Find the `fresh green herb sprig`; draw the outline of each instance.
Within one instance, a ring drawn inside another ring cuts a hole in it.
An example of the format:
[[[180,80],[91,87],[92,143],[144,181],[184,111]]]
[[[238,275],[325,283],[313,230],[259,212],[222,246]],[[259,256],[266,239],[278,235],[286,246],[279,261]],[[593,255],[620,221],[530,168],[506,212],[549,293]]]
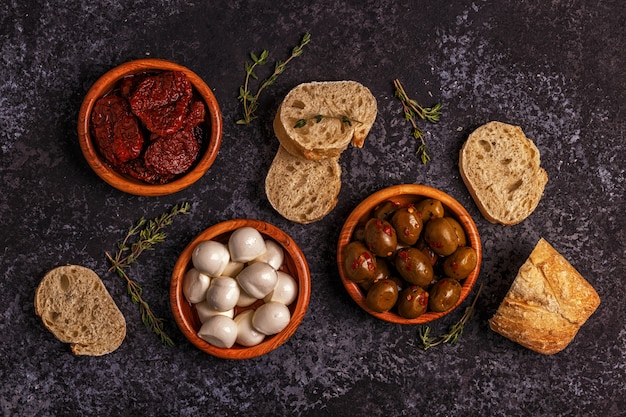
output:
[[[352,126],[352,123],[356,123],[363,124],[360,121],[351,119],[347,116],[335,116],[323,115],[319,114],[308,118],[303,118],[298,120],[293,127],[296,128],[301,128],[305,126],[309,120],[313,120],[316,123],[320,123],[324,119],[335,119],[339,120],[343,124],[347,124],[348,126]]]
[[[182,203],[174,206],[169,213],[165,213],[151,220],[147,220],[143,217],[135,224],[130,227],[124,240],[117,244],[117,252],[113,258],[108,252],[104,252],[111,265],[108,272],[114,272],[126,281],[128,294],[130,295],[132,302],[139,305],[142,322],[160,337],[163,344],[171,347],[174,343],[164,330],[164,319],[155,316],[149,305],[143,298],[143,290],[140,284],[129,277],[126,271],[138,258],[144,251],[153,250],[155,245],[165,241],[167,235],[161,230],[171,224],[174,217],[180,214],[188,214],[190,210],[190,203]],[[132,238],[138,239],[131,243]]]
[[[414,138],[419,140],[420,144],[416,153],[420,158],[423,164],[427,164],[431,159],[428,153],[428,148],[424,139],[424,133],[420,127],[416,124],[416,117],[434,124],[440,121],[442,105],[438,103],[431,107],[424,107],[420,105],[414,100],[409,98],[399,80],[394,79],[395,95],[401,102],[403,107],[405,119],[409,121],[413,128],[412,134]]]
[[[311,34],[305,33],[302,38],[300,44],[293,48],[289,57],[284,61],[279,60],[275,62],[274,71],[271,75],[260,83],[256,93],[252,93],[250,86],[251,79],[257,80],[259,79],[255,71],[257,67],[267,64],[269,57],[269,50],[263,50],[259,56],[254,53],[250,53],[250,57],[253,62],[246,61],[245,66],[245,78],[244,85],[240,86],[238,100],[242,102],[243,108],[243,118],[237,120],[237,124],[245,125],[248,124],[257,117],[255,113],[258,108],[258,101],[262,91],[274,83],[279,75],[283,73],[288,63],[293,59],[301,55],[305,46],[311,41]]]
[[[473,315],[477,300],[482,290],[483,285],[482,282],[471,305],[467,307],[461,319],[456,323],[451,326],[448,333],[435,337],[430,336],[430,326],[420,327],[419,334],[422,349],[425,350],[446,343],[453,344],[457,343],[460,336],[462,335],[465,325]]]

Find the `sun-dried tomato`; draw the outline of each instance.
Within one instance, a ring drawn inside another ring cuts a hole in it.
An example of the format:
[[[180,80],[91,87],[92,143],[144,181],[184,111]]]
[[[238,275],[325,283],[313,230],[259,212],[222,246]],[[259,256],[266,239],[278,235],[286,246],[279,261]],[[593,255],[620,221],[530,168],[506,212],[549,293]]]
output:
[[[184,73],[177,71],[169,71],[146,77],[133,88],[129,97],[129,101],[132,111],[151,132],[163,136],[171,134],[182,128],[189,110],[189,106],[193,93],[192,86]]]
[[[177,175],[185,172],[192,166],[196,159],[198,153],[199,145],[192,131],[187,129],[180,130],[171,135],[163,136],[154,139],[147,148],[144,157],[146,168],[164,176]]]
[[[144,143],[144,138],[141,132],[138,122],[132,113],[128,102],[119,96],[112,95],[101,98],[95,102],[91,117],[91,122],[92,132],[95,138],[98,148],[104,157],[111,163],[115,165],[129,161],[140,156]]]

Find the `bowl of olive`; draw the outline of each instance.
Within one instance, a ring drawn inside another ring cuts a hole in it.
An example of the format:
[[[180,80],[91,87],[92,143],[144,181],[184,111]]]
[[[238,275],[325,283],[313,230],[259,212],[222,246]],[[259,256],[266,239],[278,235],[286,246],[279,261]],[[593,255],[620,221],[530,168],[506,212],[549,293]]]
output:
[[[479,275],[482,258],[482,246],[476,225],[466,209],[456,200],[445,192],[428,186],[416,184],[403,184],[386,188],[374,193],[358,204],[348,217],[341,230],[337,248],[337,264],[342,282],[348,293],[360,307],[370,314],[384,321],[401,324],[423,324],[441,318],[455,309],[468,297]]]

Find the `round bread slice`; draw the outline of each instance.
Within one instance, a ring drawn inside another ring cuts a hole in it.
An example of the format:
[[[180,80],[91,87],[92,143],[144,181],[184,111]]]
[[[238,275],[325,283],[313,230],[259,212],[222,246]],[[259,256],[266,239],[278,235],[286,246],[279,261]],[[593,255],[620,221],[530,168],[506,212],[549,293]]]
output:
[[[120,346],[126,335],[126,321],[98,275],[90,269],[75,265],[65,265],[53,269],[46,274],[37,287],[34,299],[35,313],[40,316],[45,327],[61,342],[69,343],[72,351],[76,355],[100,356],[114,351]]]
[[[318,159],[330,157],[338,157],[349,144],[358,147],[362,147],[365,139],[372,127],[377,114],[377,102],[369,89],[356,81],[328,81],[303,83],[295,87],[288,93],[279,107],[274,125],[275,134],[285,149],[296,156],[312,159]],[[307,120],[303,126],[298,125],[300,120]]]
[[[280,145],[266,177],[265,189],[268,200],[275,210],[287,219],[302,224],[306,224],[320,220],[334,208],[338,201],[337,197],[341,187],[341,168],[337,158],[326,158],[318,160],[307,160],[293,156]]]
[[[536,208],[542,197],[548,178],[546,171],[540,166],[540,152],[534,143],[525,135],[520,127],[496,121],[492,121],[480,127],[471,133],[461,149],[459,160],[459,169],[463,180],[483,216],[490,222],[505,225],[518,224],[529,216]]]

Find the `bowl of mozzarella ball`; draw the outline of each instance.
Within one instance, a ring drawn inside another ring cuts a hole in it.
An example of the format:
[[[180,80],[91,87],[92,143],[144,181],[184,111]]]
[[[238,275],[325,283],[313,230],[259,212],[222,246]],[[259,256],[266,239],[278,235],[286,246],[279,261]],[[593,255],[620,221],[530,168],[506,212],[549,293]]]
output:
[[[260,356],[272,351],[284,343],[294,334],[304,317],[309,304],[311,287],[309,267],[301,250],[289,235],[269,223],[254,219],[234,219],[211,226],[198,235],[183,251],[174,267],[170,289],[170,302],[175,321],[187,339],[199,349],[214,356],[226,359],[248,359]]]

